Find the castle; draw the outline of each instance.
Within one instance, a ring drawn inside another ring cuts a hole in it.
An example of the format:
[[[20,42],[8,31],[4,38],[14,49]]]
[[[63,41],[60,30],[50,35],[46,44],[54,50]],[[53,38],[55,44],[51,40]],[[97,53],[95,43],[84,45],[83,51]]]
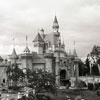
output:
[[[71,77],[78,77],[79,75],[79,67],[78,67],[80,60],[77,55],[75,48],[74,49],[73,54],[67,53],[65,49],[65,45],[64,42],[61,41],[61,38],[59,30],[59,26],[58,21],[56,16],[55,16],[52,27],[53,31],[51,33],[47,34],[45,34],[44,29],[41,29],[40,32],[38,32],[36,36],[32,42],[33,42],[35,49],[36,47],[37,52],[30,52],[28,45],[27,43],[25,49],[22,54],[17,54],[15,48],[13,48],[13,51],[11,55],[9,56],[11,64],[17,63],[20,69],[22,69],[24,71],[28,68],[32,70],[35,70],[40,69],[48,71],[54,73],[56,80],[56,84],[59,86],[66,86],[66,85],[69,81]]]

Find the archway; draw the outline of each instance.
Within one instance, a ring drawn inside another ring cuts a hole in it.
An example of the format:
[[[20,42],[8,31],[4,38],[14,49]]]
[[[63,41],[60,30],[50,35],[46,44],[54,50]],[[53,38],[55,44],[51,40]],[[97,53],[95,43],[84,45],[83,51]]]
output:
[[[66,70],[61,70],[60,73],[60,79],[66,79]]]
[[[66,86],[66,81],[65,83],[66,77],[66,70],[61,70],[60,73],[60,86]]]

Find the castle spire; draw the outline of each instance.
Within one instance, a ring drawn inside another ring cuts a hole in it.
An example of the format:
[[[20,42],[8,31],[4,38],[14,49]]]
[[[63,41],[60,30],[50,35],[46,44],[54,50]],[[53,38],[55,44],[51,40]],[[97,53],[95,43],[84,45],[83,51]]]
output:
[[[55,15],[54,22],[52,23],[57,23],[58,25],[57,17]]]
[[[73,55],[74,57],[78,57],[77,54],[75,46],[75,40],[74,42],[74,48]]]
[[[27,34],[26,36],[26,47],[24,51],[26,53],[30,53],[30,49],[29,51],[27,40],[28,40]]]
[[[53,22],[53,26],[52,27],[54,32],[58,32],[59,31],[59,27],[57,18],[56,15]]]
[[[62,47],[65,49],[65,44],[63,39]]]
[[[16,62],[18,58],[18,56],[15,49],[14,38],[13,39],[13,50],[11,55],[10,56],[11,64],[16,64]]]
[[[13,37],[13,49],[11,57],[13,59],[17,59],[18,56],[17,55],[15,48],[15,39]]]
[[[18,58],[15,48],[13,48],[13,51],[11,57],[13,59],[17,59]]]

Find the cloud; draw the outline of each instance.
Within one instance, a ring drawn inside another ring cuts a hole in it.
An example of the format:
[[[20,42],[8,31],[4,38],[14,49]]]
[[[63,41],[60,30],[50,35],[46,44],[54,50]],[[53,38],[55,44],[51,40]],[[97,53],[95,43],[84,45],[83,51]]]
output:
[[[60,30],[62,38],[64,38],[66,46],[66,50],[69,51],[69,50],[73,51],[73,41],[76,40],[76,48],[79,56],[81,57],[86,56],[87,53],[90,52],[94,44],[100,45],[99,40],[100,34],[99,36],[100,28],[100,0],[4,0],[0,1],[0,49],[0,54],[4,54],[9,53],[11,52],[11,48],[13,44],[12,40],[14,36],[15,40],[16,49],[18,50],[18,53],[21,53],[23,50],[25,46],[25,36],[28,35],[28,40],[31,50],[34,50],[32,41],[40,28],[44,28],[46,34],[52,32],[52,25],[55,14],[56,11],[56,13],[60,27]],[[5,45],[6,47],[2,46]]]

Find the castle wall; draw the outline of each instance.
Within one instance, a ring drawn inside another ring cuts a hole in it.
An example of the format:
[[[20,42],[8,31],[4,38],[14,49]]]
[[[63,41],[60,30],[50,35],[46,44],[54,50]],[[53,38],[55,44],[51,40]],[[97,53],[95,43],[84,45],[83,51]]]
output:
[[[45,70],[45,64],[41,63],[33,63],[33,65],[32,70],[41,69]]]
[[[46,71],[48,71],[52,72],[53,70],[52,66],[53,67],[54,67],[52,61],[52,59],[50,58],[46,58],[45,61],[46,62],[45,67]]]
[[[60,86],[60,82],[59,69],[59,63],[57,58],[56,57],[55,67],[55,71],[56,83],[59,87]]]
[[[26,68],[32,69],[32,59],[21,59],[21,61],[19,67],[19,68],[23,69]]]
[[[39,54],[43,54],[43,47],[35,47],[37,53]]]

